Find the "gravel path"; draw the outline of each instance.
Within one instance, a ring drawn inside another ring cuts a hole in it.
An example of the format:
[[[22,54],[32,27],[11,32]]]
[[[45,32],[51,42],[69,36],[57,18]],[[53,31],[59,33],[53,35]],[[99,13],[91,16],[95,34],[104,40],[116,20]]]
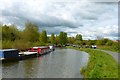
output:
[[[105,52],[109,54],[120,64],[119,58],[117,57],[120,57],[120,53],[110,51],[104,50],[100,50],[104,52]],[[97,49],[99,50],[101,49]]]

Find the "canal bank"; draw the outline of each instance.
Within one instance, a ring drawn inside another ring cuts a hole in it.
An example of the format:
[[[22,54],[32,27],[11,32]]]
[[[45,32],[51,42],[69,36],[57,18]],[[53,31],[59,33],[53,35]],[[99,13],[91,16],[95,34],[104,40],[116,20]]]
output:
[[[2,77],[5,78],[83,78],[83,76],[80,72],[79,69],[87,65],[89,55],[86,53],[81,51],[70,49],[63,49],[65,48],[61,49],[59,48],[57,49],[53,52],[49,54],[35,58],[27,59],[28,60],[23,60],[18,62],[10,63],[6,63],[2,65]]]
[[[80,50],[81,52],[81,50],[86,52],[89,53],[90,57],[89,56],[89,61],[86,68],[83,67],[81,70],[81,72],[84,76],[86,78],[118,78],[118,72],[119,70],[120,71],[119,69],[118,71],[118,65],[117,61],[110,55],[106,53],[99,50],[96,50],[88,48],[81,48],[81,49],[76,47],[72,47],[70,46],[66,48],[68,48],[77,49],[75,50]]]

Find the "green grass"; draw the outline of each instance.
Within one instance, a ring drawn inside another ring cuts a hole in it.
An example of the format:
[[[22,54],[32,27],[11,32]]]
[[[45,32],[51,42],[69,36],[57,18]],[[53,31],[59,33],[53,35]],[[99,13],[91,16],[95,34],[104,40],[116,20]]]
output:
[[[97,46],[98,49],[107,50],[115,52],[119,52],[119,51],[118,47],[110,46]]]
[[[90,49],[88,48],[83,48],[81,49],[73,47],[68,46],[70,47],[67,46],[67,48],[76,49],[77,50],[81,50],[86,52],[89,53],[90,56],[89,61],[86,67],[84,69],[84,67],[80,70],[82,74],[83,74],[85,78],[118,78],[118,63],[114,60],[112,56],[104,52],[97,50]]]

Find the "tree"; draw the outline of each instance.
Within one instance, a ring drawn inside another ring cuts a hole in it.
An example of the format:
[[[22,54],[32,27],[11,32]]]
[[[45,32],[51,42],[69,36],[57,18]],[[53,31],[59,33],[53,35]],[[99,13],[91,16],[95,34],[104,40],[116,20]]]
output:
[[[96,41],[94,40],[88,40],[87,43],[89,45],[95,45],[96,43]]]
[[[84,40],[82,41],[81,42],[82,45],[87,45],[87,40]]]
[[[34,42],[39,41],[39,30],[37,25],[30,22],[26,22],[28,23],[25,23],[25,28],[23,32],[23,39],[30,42]]]
[[[108,46],[112,46],[113,42],[112,40],[108,40],[106,44]]]
[[[63,32],[63,44],[66,44],[67,42],[67,33]]]
[[[63,32],[60,32],[59,36],[59,40],[60,44],[64,45],[63,44]]]
[[[75,42],[75,38],[73,37],[68,37],[67,39],[69,44],[73,44]]]
[[[4,40],[15,41],[15,40],[20,38],[19,32],[15,25],[11,25],[9,26],[5,25],[3,26],[2,27],[2,37],[3,35],[2,40]]]
[[[63,45],[67,43],[67,33],[63,32],[60,32],[59,36],[60,44]]]
[[[46,30],[43,30],[41,34],[40,33],[40,38],[39,39],[41,43],[47,43],[47,35]]]
[[[82,41],[78,41],[78,40],[74,42],[74,44],[79,45],[83,44],[82,43]]]
[[[113,42],[112,44],[112,48],[117,51],[120,52],[119,49],[120,49],[120,45],[119,42]]]
[[[103,38],[105,39],[97,40],[97,44],[100,45],[104,45],[110,40],[106,38]]]
[[[53,45],[55,42],[55,37],[53,32],[51,35],[51,36],[50,40]]]
[[[50,41],[51,37],[48,36],[47,38],[47,42],[50,43],[51,43],[51,39]]]
[[[77,34],[76,36],[76,40],[81,41],[82,41],[82,35],[81,34]]]
[[[55,44],[58,45],[60,40],[59,41],[59,36],[56,35],[55,40]]]
[[[97,40],[97,45],[104,45],[102,41],[103,40]]]
[[[20,50],[27,49],[29,49],[27,48],[34,46],[32,45],[37,43],[39,46],[41,44],[38,44],[39,42],[39,30],[37,25],[33,23],[29,22],[26,22],[25,25],[25,29],[22,31],[18,30],[16,26],[14,25],[8,25],[10,26],[6,25],[0,25],[0,26],[2,29],[1,33],[2,32],[1,36],[2,34],[2,39],[1,37],[2,41],[2,48],[16,48]]]

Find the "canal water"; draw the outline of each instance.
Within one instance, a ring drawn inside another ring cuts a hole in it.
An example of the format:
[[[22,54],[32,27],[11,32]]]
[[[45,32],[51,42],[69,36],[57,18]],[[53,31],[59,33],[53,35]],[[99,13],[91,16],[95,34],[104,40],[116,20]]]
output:
[[[6,63],[2,64],[2,77],[5,78],[81,78],[83,77],[80,72],[80,68],[87,65],[88,60],[89,56],[88,54],[84,52],[71,49],[57,49],[53,52],[49,53],[46,55],[40,57],[34,58],[29,59],[16,62],[12,63]]]

